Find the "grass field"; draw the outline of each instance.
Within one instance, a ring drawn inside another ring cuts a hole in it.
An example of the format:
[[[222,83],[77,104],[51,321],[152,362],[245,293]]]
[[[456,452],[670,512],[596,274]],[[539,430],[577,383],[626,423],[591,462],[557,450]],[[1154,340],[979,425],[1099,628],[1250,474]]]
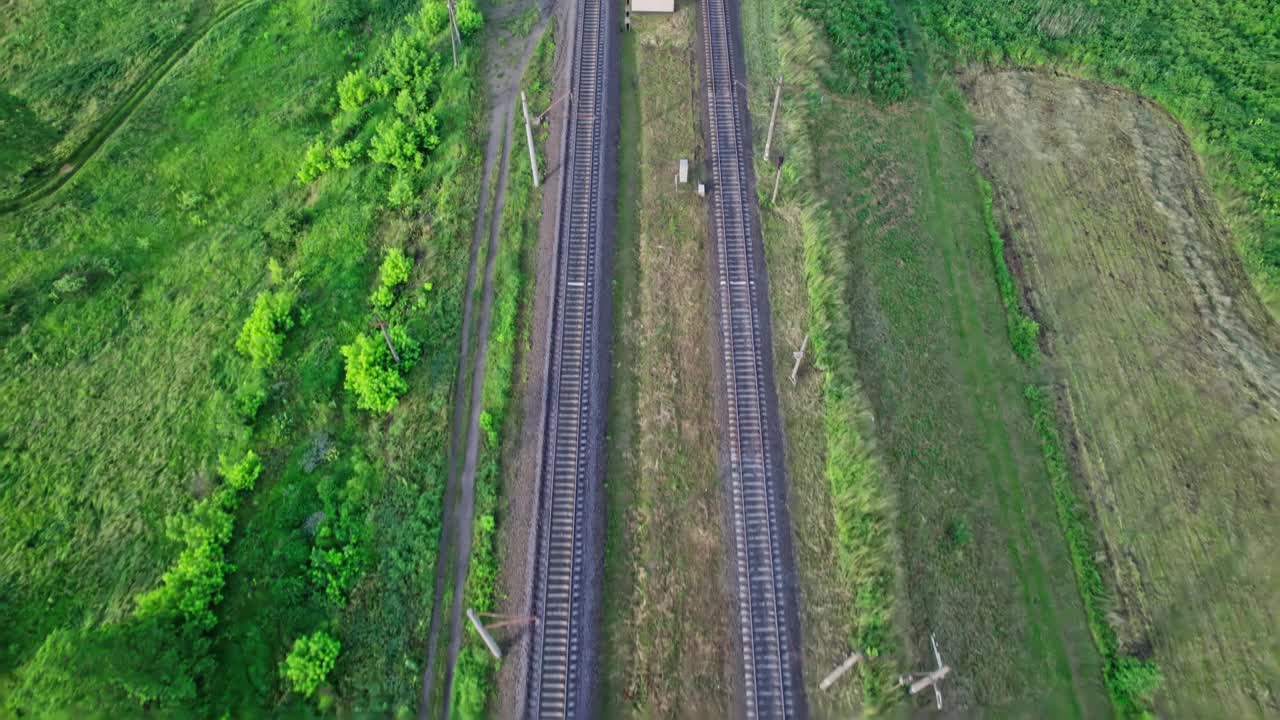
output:
[[[705,247],[707,210],[689,185],[676,187],[677,159],[686,157],[696,169],[701,157],[694,54],[695,6],[683,3],[674,15],[638,16],[623,41],[619,211],[608,456],[608,510],[602,660],[604,714],[609,717],[725,717],[732,694],[726,676],[730,664],[729,611],[721,530],[722,504],[717,461],[709,287]]]
[[[1280,64],[1280,17],[1273,4],[1239,0],[1064,0],[1052,4],[1036,0],[901,0],[912,8],[945,65],[951,55],[962,62],[1049,68],[1127,88],[1159,103],[1182,122],[1207,172],[1236,246],[1256,287],[1273,314],[1280,313],[1280,195],[1274,191],[1280,180]]]
[[[2,352],[0,466],[0,617],[4,621],[0,692],[12,711],[29,702],[49,711],[57,702],[15,689],[43,681],[24,670],[60,632],[90,638],[131,626],[138,594],[156,587],[194,529],[166,540],[166,526],[224,484],[218,455],[257,451],[264,467],[256,489],[237,504],[230,542],[207,546],[221,567],[207,607],[217,623],[180,653],[195,653],[198,682],[155,706],[188,713],[289,714],[306,710],[303,695],[290,693],[278,669],[295,638],[321,629],[341,641],[337,664],[313,702],[375,712],[413,708],[440,490],[465,248],[455,230],[469,222],[466,170],[470,126],[465,74],[446,75],[453,112],[441,115],[439,159],[421,181],[436,191],[413,216],[385,210],[388,171],[359,157],[304,186],[294,179],[312,138],[334,131],[335,85],[345,71],[376,57],[411,6],[408,2],[352,3],[322,7],[301,0],[249,8],[212,32],[152,93],[94,161],[53,199],[0,219],[0,337]],[[392,247],[405,250],[413,268],[382,309],[421,347],[398,409],[375,416],[359,411],[344,385],[341,345],[366,329],[378,261]],[[236,352],[237,338],[260,290],[294,297],[278,359],[264,371]],[[118,676],[110,654],[81,684],[138,696],[137,676]],[[358,109],[337,124],[357,136],[388,113],[386,104]],[[28,4],[24,27],[61,3]],[[153,12],[137,4],[117,3],[125,18]]]
[[[1177,123],[1157,106],[1119,91],[1054,76],[1007,72],[972,77],[969,96],[977,122],[977,159],[994,180],[996,208],[1036,312],[1046,331],[1045,379],[1054,385],[1067,414],[1073,466],[1080,471],[1105,535],[1107,584],[1116,589],[1113,618],[1121,648],[1156,659],[1166,678],[1157,711],[1171,717],[1263,717],[1277,712],[1280,644],[1258,633],[1280,614],[1280,586],[1270,568],[1279,542],[1273,469],[1280,443],[1280,330],[1253,293],[1191,144]]]
[[[897,507],[895,537],[865,551],[864,560],[892,568],[901,561],[896,610],[888,609],[905,644],[900,670],[929,666],[929,633],[935,633],[949,663],[958,668],[945,689],[952,707],[987,712],[1047,714],[1056,718],[1109,713],[1099,660],[1083,612],[1035,430],[1021,392],[1030,375],[1012,351],[992,269],[982,213],[982,197],[969,146],[970,121],[955,83],[933,73],[921,47],[913,48],[910,99],[890,107],[832,92],[818,81],[830,67],[811,31],[786,12],[744,9],[749,67],[779,68],[787,78],[781,151],[791,164],[779,213],[787,213],[788,193],[809,208],[833,265],[808,278],[810,302],[837,291],[831,322],[846,324],[828,335],[847,340],[827,347],[824,371],[856,391],[859,380],[870,403],[871,423],[856,400],[840,410],[829,395],[821,412],[802,413],[783,387],[789,447],[805,437],[792,429],[826,415],[838,432],[827,437],[828,457],[843,433],[873,430],[874,440],[863,438],[859,457],[879,457],[856,471],[873,507],[876,492],[891,494],[877,518]],[[827,573],[805,569],[824,556],[806,545],[802,520],[796,528],[808,660],[807,674],[820,678],[852,641],[849,631],[825,650],[810,638],[840,627],[836,613],[821,606],[840,603],[841,589]],[[840,717],[859,703],[858,694],[846,690],[847,698],[818,696],[814,707]],[[757,75],[752,91],[758,136],[771,98]],[[771,254],[771,277],[785,306],[787,275]],[[860,629],[869,613],[846,599],[843,610]],[[782,39],[776,55],[754,49],[772,34]],[[783,332],[798,322],[792,316],[774,320]],[[775,338],[779,353],[799,338]]]
[[[202,31],[218,6],[231,3],[208,0],[185,0],[157,5],[138,3],[79,3],[62,0],[23,1],[8,4],[0,20],[0,55],[7,59],[0,67],[0,157],[0,199],[17,190],[22,176],[35,166],[55,166],[126,98],[126,90],[143,80],[181,41]]]

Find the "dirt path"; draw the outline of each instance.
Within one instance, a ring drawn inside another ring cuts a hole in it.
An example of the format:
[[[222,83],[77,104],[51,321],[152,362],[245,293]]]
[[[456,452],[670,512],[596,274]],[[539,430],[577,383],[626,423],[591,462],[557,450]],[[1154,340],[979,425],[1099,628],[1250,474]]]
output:
[[[474,508],[474,485],[478,455],[482,393],[493,297],[493,283],[505,198],[519,81],[533,54],[546,23],[545,15],[523,41],[523,50],[513,74],[506,74],[503,69],[507,67],[491,40],[490,64],[489,99],[492,107],[481,186],[482,199],[478,206],[464,307],[463,331],[455,404],[447,486],[435,582],[435,595],[428,639],[428,661],[424,671],[419,716],[425,718],[429,712],[438,653],[447,567],[454,567],[449,649],[445,675],[442,717],[448,717],[454,668],[461,642],[463,596],[469,566]],[[472,307],[480,244],[484,236],[487,217],[489,239],[475,352],[473,358],[470,393],[465,395]],[[464,410],[468,406],[470,411],[467,421],[465,455],[459,472],[458,453],[462,438]],[[484,209],[490,205],[490,181],[500,148],[501,152],[498,174],[493,188],[491,209],[487,215]],[[508,9],[504,17],[511,17],[521,6]]]
[[[246,0],[217,12],[201,32],[178,39],[172,52],[133,88],[126,100],[104,120],[97,128],[65,161],[57,171],[40,179],[37,185],[9,199],[0,201],[0,214],[15,212],[53,194],[76,176],[79,172],[129,119],[151,93],[190,52],[211,32],[260,0]]]

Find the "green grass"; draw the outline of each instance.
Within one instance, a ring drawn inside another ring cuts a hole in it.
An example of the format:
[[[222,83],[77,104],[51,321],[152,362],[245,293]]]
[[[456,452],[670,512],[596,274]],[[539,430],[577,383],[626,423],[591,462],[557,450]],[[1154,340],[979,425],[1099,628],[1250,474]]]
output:
[[[0,71],[0,118],[4,122],[6,142],[0,144],[0,198],[16,193],[23,175],[38,167],[53,168],[121,103],[130,87],[142,82],[173,50],[203,30],[218,4],[209,0],[186,0],[155,6],[141,3],[105,4],[46,0],[39,2],[22,2],[9,7],[0,20],[0,56],[7,58]]]
[[[991,249],[969,147],[970,124],[960,94],[950,82],[924,72],[914,73],[913,99],[891,110],[834,93],[819,83],[827,67],[820,44],[784,18],[779,24],[798,40],[779,51],[789,90],[782,136],[794,180],[783,188],[807,206],[817,239],[809,277],[811,318],[834,324],[832,331],[811,321],[811,333],[849,339],[818,349],[830,385],[824,401],[829,469],[837,497],[842,558],[859,551],[858,596],[851,609],[850,641],[873,647],[892,640],[897,626],[906,645],[898,662],[923,668],[932,660],[927,638],[934,632],[949,663],[959,669],[946,685],[953,707],[986,708],[988,712],[1043,712],[1056,717],[1087,716],[1108,712],[1101,670],[1063,543],[1035,430],[1021,395],[1030,374],[1011,350],[1000,294],[992,276]],[[871,664],[861,701],[880,706],[895,667]],[[872,413],[876,453],[871,453],[859,380]],[[801,591],[821,596],[835,592],[812,582]],[[900,548],[901,580],[895,578],[895,548]],[[758,77],[752,99],[761,107]],[[916,57],[913,66],[928,69],[927,60]]]
[[[156,586],[178,550],[164,535],[165,519],[182,512],[217,485],[217,456],[248,442],[266,461],[257,490],[239,506],[227,557],[236,568],[223,588],[207,655],[218,664],[191,710],[283,714],[303,709],[281,686],[277,667],[296,637],[324,626],[337,633],[343,650],[320,701],[377,712],[413,706],[426,612],[438,508],[460,302],[457,285],[466,250],[454,230],[468,223],[469,171],[454,176],[448,167],[466,167],[470,132],[465,94],[447,124],[439,163],[426,175],[435,190],[419,221],[383,210],[387,177],[367,161],[302,188],[293,181],[303,151],[317,133],[328,132],[335,82],[354,60],[378,48],[407,8],[404,2],[354,3],[350,26],[330,23],[333,8],[300,0],[249,8],[215,29],[147,98],[94,161],[53,199],[0,219],[2,404],[7,422],[0,445],[0,586],[6,642],[0,657],[0,696],[5,696],[51,630],[116,628],[134,612],[134,597]],[[397,312],[423,348],[397,412],[374,420],[357,411],[343,388],[339,344],[365,328],[380,246],[406,247],[418,260]],[[294,326],[285,337],[282,358],[262,383],[267,402],[247,426],[237,397],[257,375],[234,346],[256,294],[269,284],[269,259],[298,287]],[[338,605],[325,598],[310,571],[312,550],[329,533],[360,540],[353,584]],[[319,509],[327,512],[315,539],[305,523]]]
[[[1277,105],[1276,58],[1280,50],[1280,17],[1271,5],[1243,0],[1214,0],[1065,2],[1050,7],[1034,0],[947,0],[912,4],[931,40],[962,61],[1062,69],[1134,90],[1166,106],[1188,129],[1222,200],[1247,267],[1258,289],[1275,314],[1280,295],[1280,196],[1274,190],[1280,178],[1280,162],[1274,150],[1280,143],[1280,109]]]

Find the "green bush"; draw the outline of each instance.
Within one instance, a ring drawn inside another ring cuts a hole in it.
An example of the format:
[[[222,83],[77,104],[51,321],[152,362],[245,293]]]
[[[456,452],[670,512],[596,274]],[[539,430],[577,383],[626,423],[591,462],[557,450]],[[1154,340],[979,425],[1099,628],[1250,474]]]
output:
[[[293,324],[291,313],[295,299],[295,293],[289,289],[261,291],[255,301],[254,308],[244,324],[236,345],[237,350],[251,359],[255,367],[268,368],[274,365],[283,352],[284,334]]]
[[[289,684],[292,690],[306,697],[311,697],[324,682],[328,674],[333,668],[341,648],[340,642],[323,631],[317,631],[311,635],[298,638],[280,668],[280,674]]]
[[[340,107],[344,111],[349,112],[357,110],[364,106],[372,97],[372,85],[364,67],[350,72],[340,80],[337,86]]]
[[[459,33],[465,38],[469,37],[479,30],[483,23],[483,17],[473,1],[469,0],[461,0],[455,8],[456,20]]]
[[[297,176],[298,184],[307,185],[319,177],[331,168],[330,160],[323,137],[317,137],[313,143],[308,148],[304,155],[303,163],[298,172]]]
[[[234,463],[227,455],[220,456],[220,472],[232,487],[237,490],[252,490],[256,481],[262,471],[262,462],[256,453],[252,450],[248,450],[242,459]]]
[[[902,100],[907,94],[907,55],[898,33],[893,11],[886,0],[802,0],[801,6],[826,29],[832,48],[832,69],[825,79],[836,90],[847,93],[867,93],[876,98],[891,101]]]
[[[382,337],[361,333],[355,337],[352,343],[341,348],[341,352],[345,360],[345,388],[355,394],[358,407],[378,413],[386,413],[391,411],[408,388],[407,382],[402,378],[393,358]]]

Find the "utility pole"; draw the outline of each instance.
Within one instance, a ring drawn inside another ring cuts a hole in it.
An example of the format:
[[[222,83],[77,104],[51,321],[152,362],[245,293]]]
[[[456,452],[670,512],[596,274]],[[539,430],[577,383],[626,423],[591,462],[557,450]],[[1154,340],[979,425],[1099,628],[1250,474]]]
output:
[[[450,36],[453,59],[453,63],[456,68],[458,62],[458,47],[461,43],[460,34],[457,27],[456,16],[456,12],[454,0],[448,0],[447,4],[450,20]]]
[[[526,135],[531,168],[533,185],[535,189],[539,187],[539,172],[533,140],[529,111],[525,92],[522,89],[521,94],[522,108],[524,121],[526,128]]]
[[[829,689],[836,681],[863,659],[863,655],[858,652],[853,652],[841,665],[837,667],[822,680],[818,688],[824,691]]]
[[[792,354],[795,361],[790,379],[794,387],[797,382],[798,371],[803,360],[804,354],[807,347],[808,336],[807,333],[804,337],[800,350]]]
[[[769,160],[771,144],[779,106],[780,102],[780,95],[782,87],[782,77],[779,76],[776,87],[769,128],[764,149],[764,159],[766,162]]]
[[[771,199],[770,206],[776,206],[778,193],[779,192],[781,175],[784,158],[780,155],[776,164],[777,165]]]
[[[515,616],[492,613],[478,613],[469,607],[466,611],[466,615],[493,657],[498,660],[502,660],[502,654],[498,644],[489,631],[505,627],[522,626],[536,623],[536,618],[524,616]],[[486,625],[481,618],[492,618],[497,620]]]
[[[388,324],[375,314],[376,321],[369,324],[378,327],[381,329],[385,341],[397,365],[402,363],[394,347],[388,331]]]

